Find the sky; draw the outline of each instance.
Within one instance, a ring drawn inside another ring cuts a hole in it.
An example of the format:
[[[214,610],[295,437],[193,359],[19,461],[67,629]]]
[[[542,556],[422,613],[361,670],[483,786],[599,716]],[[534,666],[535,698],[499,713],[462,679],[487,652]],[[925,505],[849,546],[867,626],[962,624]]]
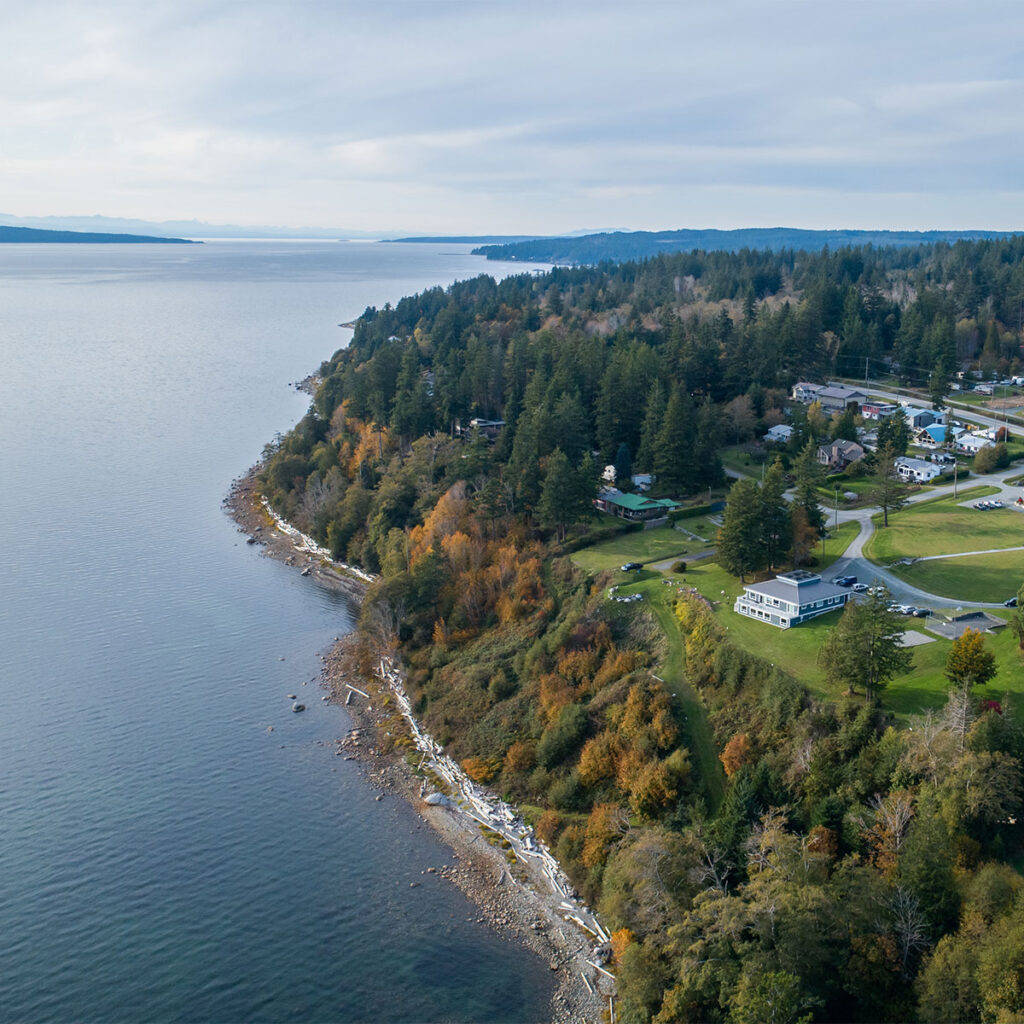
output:
[[[582,229],[649,229],[769,226],[915,229],[1024,228],[1024,4],[930,0],[775,0],[578,3],[567,0],[371,0],[367,2],[269,2],[0,0],[0,209],[17,216],[86,215],[261,225],[336,227],[371,232],[551,234]]]

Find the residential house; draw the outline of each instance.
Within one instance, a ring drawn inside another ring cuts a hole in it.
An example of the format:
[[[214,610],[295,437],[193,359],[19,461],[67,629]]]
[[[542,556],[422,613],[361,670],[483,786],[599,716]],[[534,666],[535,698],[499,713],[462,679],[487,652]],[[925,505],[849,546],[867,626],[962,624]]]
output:
[[[911,430],[920,430],[935,424],[942,424],[946,422],[945,412],[926,408],[905,407],[905,414]]]
[[[627,520],[637,522],[647,522],[665,519],[670,511],[680,507],[680,503],[671,499],[654,499],[634,494],[626,494],[614,488],[603,488],[594,500],[594,505],[600,510]]]
[[[964,428],[947,425],[942,423],[936,423],[925,427],[917,432],[913,439],[915,444],[927,447],[941,446],[946,443],[947,435],[955,442],[958,437],[964,433]]]
[[[902,480],[908,482],[925,483],[941,475],[941,468],[933,462],[909,457],[898,457],[894,462],[896,474]]]
[[[863,447],[855,442],[842,439],[838,439],[827,444],[819,445],[818,450],[818,462],[833,471],[841,471],[854,462],[864,457],[865,451]]]
[[[867,395],[858,390],[838,385],[829,385],[820,389],[815,397],[825,412],[844,412],[851,405],[858,407],[867,400]]]
[[[456,423],[455,433],[464,438],[468,438],[475,431],[480,431],[491,441],[495,440],[505,425],[504,420],[491,420],[478,417],[471,418],[467,426],[463,426],[460,422]]]
[[[734,609],[737,613],[786,629],[817,616],[842,608],[852,596],[850,590],[822,581],[820,575],[802,569],[777,575],[774,580],[745,585],[744,592],[735,600]]]
[[[979,433],[969,433],[965,432],[956,438],[954,445],[956,450],[969,455],[976,455],[981,449],[994,446],[995,442],[991,438],[983,436]]]
[[[824,385],[820,385],[807,382],[798,382],[793,386],[791,394],[793,400],[808,405],[815,401],[819,392],[823,389]]]
[[[897,404],[874,402],[864,402],[861,406],[861,414],[867,420],[881,420],[895,414],[900,408]]]
[[[779,424],[770,428],[763,436],[763,441],[783,444],[788,443],[793,433],[793,427],[786,424]]]

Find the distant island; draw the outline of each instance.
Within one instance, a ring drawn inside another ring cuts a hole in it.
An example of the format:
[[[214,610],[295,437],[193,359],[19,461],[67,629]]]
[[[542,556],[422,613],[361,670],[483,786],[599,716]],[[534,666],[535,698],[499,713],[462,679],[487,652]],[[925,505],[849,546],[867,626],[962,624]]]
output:
[[[488,245],[503,245],[516,244],[522,242],[543,240],[540,236],[532,235],[484,235],[482,236],[420,236],[382,239],[386,242],[415,243],[450,243]]]
[[[903,247],[942,242],[949,243],[1011,237],[1015,232],[976,230],[955,231],[817,230],[777,227],[727,230],[707,229],[684,229],[653,232],[606,232],[578,237],[548,237],[503,244],[482,245],[472,251],[489,259],[579,265],[593,265],[605,261],[619,262],[649,258],[667,253],[686,251],[792,250],[819,251],[826,246],[837,248],[849,246]]]
[[[96,243],[198,244],[204,243],[182,238],[150,236],[130,234],[82,232],[62,230],[50,230],[0,225],[0,243]]]

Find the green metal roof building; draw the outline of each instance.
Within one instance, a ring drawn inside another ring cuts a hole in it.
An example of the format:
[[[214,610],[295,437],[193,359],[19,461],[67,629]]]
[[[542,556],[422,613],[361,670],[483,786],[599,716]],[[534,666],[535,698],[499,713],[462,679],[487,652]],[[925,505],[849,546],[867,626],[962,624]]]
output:
[[[640,495],[617,492],[603,492],[595,500],[595,505],[601,510],[631,521],[642,521],[665,518],[668,513],[680,507],[680,503],[671,499],[655,499]]]

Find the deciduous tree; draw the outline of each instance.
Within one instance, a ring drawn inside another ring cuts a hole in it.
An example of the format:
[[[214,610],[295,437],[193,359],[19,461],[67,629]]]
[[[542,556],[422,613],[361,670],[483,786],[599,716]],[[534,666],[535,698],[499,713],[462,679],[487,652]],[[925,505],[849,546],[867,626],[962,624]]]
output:
[[[966,629],[962,635],[954,640],[948,655],[944,673],[954,686],[966,688],[976,685],[985,685],[996,673],[996,660],[993,653],[985,649],[984,637],[979,630]]]

